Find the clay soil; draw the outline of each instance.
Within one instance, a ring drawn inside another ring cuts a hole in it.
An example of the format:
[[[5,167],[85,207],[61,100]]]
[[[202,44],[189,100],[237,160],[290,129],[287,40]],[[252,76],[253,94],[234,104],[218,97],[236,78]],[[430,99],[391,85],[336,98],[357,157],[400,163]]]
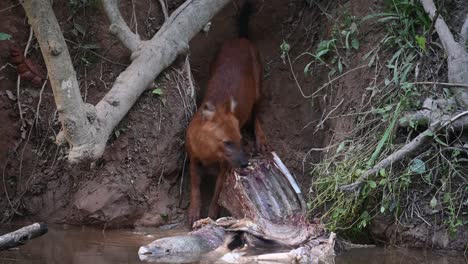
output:
[[[118,127],[109,142],[103,158],[91,165],[71,166],[66,163],[67,148],[58,148],[53,142],[60,128],[51,89],[48,84],[43,91],[27,82],[21,82],[19,99],[8,96],[9,91],[16,97],[17,71],[9,62],[9,47],[13,44],[25,49],[30,29],[22,7],[14,0],[0,1],[0,31],[12,34],[11,41],[0,41],[0,166],[3,172],[0,190],[2,217],[16,211],[15,221],[43,220],[49,222],[109,227],[185,225],[188,204],[189,182],[184,144],[185,127],[188,121],[177,86],[176,73],[186,59],[184,55],[154,81],[154,88],[161,88],[163,95],[155,95],[149,90],[145,92]],[[299,55],[306,51],[314,51],[318,41],[330,35],[332,23],[316,5],[310,6],[303,0],[273,0],[264,2],[250,20],[250,38],[259,48],[264,66],[264,98],[260,112],[266,133],[271,145],[298,179],[305,193],[310,185],[308,172],[312,163],[320,161],[322,152],[308,150],[327,146],[331,140],[341,140],[353,127],[354,119],[342,115],[360,105],[365,99],[365,89],[374,76],[372,69],[362,68],[336,81],[313,100],[302,97],[295,78],[307,96],[329,81],[327,69],[313,65],[311,75],[303,75],[304,66],[313,58]],[[116,77],[130,63],[128,52],[107,30],[109,24],[100,7],[92,2],[86,7],[71,7],[69,1],[55,0],[54,9],[68,43],[84,100],[96,104],[110,88]],[[209,76],[209,66],[222,42],[236,36],[236,7],[229,3],[212,21],[209,33],[200,33],[191,41],[189,55],[192,72],[197,86],[197,100],[201,98]],[[145,39],[151,38],[164,21],[157,0],[137,1],[122,0],[121,9],[127,22]],[[330,10],[347,8],[351,14],[362,17],[377,7],[376,1],[360,0],[356,1],[338,1],[330,5],[327,1],[319,1],[322,8],[329,6]],[[359,59],[373,47],[377,39],[372,32],[361,39],[361,50],[351,55],[349,70],[364,63]],[[37,42],[32,38],[28,56],[46,73]],[[290,55],[292,66],[281,55],[280,45],[284,40],[291,45]],[[207,200],[213,181],[208,179],[205,190]],[[169,1],[171,12],[183,1]],[[323,118],[342,101],[333,114],[333,118]],[[19,116],[18,99],[23,112],[23,122]],[[132,14],[135,9],[136,24]],[[40,99],[40,108],[36,111]]]

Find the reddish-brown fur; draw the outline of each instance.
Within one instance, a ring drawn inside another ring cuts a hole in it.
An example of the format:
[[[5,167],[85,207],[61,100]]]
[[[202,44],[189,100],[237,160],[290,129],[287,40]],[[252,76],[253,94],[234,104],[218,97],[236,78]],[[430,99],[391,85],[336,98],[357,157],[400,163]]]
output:
[[[209,217],[216,218],[219,212],[218,199],[224,183],[227,169],[231,166],[244,166],[246,161],[241,146],[241,135],[240,130],[250,119],[254,122],[257,150],[266,151],[267,145],[266,139],[257,116],[252,115],[260,99],[261,95],[262,66],[257,48],[247,39],[243,38],[225,42],[221,48],[211,68],[211,74],[202,104],[189,125],[186,137],[186,146],[190,159],[191,189],[191,198],[189,212],[189,222],[192,223],[200,218],[200,175],[204,173],[204,167],[216,165],[219,169],[215,190],[209,209]]]

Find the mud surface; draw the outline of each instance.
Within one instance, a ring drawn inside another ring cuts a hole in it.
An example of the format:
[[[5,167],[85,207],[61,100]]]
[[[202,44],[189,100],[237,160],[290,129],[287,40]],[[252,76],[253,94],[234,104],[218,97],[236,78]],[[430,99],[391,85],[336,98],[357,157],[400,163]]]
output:
[[[156,226],[165,223],[183,223],[188,202],[188,175],[185,169],[184,130],[187,120],[177,86],[176,70],[182,68],[184,59],[182,55],[180,61],[155,80],[154,88],[161,88],[163,95],[158,97],[149,91],[144,94],[117,128],[109,143],[103,158],[94,164],[71,167],[65,163],[67,149],[55,147],[53,141],[60,128],[55,111],[51,89],[47,84],[43,92],[23,81],[20,88],[20,98],[25,122],[23,138],[21,134],[17,101],[8,98],[6,90],[16,96],[16,70],[8,64],[2,72],[1,88],[2,126],[2,153],[0,165],[5,168],[6,189],[12,198],[12,205],[25,216],[55,222],[99,225],[108,227],[142,225]],[[314,45],[316,37],[327,32],[318,25],[322,18],[318,10],[301,1],[291,1],[287,3],[277,0],[260,7],[252,17],[250,34],[261,52],[265,70],[264,89],[264,101],[260,110],[266,132],[272,146],[300,181],[304,181],[303,167],[312,160],[319,161],[319,155],[315,153],[303,162],[304,155],[312,147],[323,147],[323,136],[328,127],[317,130],[310,122],[318,119],[322,114],[322,103],[314,104],[302,97],[292,77],[289,64],[281,59],[279,47],[283,40],[294,44],[290,54],[293,59]],[[88,102],[95,104],[111,86],[113,81],[129,62],[128,53],[107,31],[108,23],[99,7],[73,8],[68,3],[55,1],[55,10],[67,40],[79,79],[83,97]],[[236,22],[236,7],[230,3],[212,21],[211,30],[206,34],[201,32],[191,41],[190,48],[191,67],[197,86],[197,98],[201,99],[208,77],[209,65],[222,41],[237,37]],[[13,5],[3,13],[0,31],[10,33],[13,40],[0,43],[2,65],[8,62],[9,45],[26,46],[29,30],[22,7],[14,5],[16,1],[5,1],[0,4],[0,11]],[[162,22],[157,1],[152,1],[150,8],[136,5],[135,9],[139,32],[145,38],[152,36]],[[325,80],[319,73],[306,77],[301,73],[308,60],[299,60],[293,66],[305,93],[310,93]],[[33,37],[29,57],[45,72],[37,44]],[[131,1],[122,1],[122,12],[133,29]],[[38,98],[42,97],[38,115],[38,124],[34,123]],[[15,201],[16,194],[22,194],[21,202]],[[58,9],[59,5],[67,8]]]
[[[109,141],[103,158],[92,165],[72,166],[65,163],[67,149],[57,147],[53,142],[60,128],[51,89],[47,83],[43,91],[27,82],[21,82],[18,99],[16,69],[9,63],[9,47],[14,44],[24,49],[28,43],[29,27],[22,7],[13,0],[0,1],[0,31],[12,34],[11,41],[0,41],[0,166],[2,173],[0,208],[10,213],[16,211],[22,215],[15,219],[44,220],[48,222],[109,227],[136,226],[157,226],[168,224],[184,225],[188,205],[189,181],[184,145],[185,127],[188,121],[187,106],[184,100],[183,68],[185,56],[181,56],[176,63],[157,78],[152,88],[145,92],[118,127]],[[374,76],[373,71],[363,67],[333,82],[312,100],[304,98],[330,81],[327,70],[312,63],[310,75],[304,75],[304,68],[313,58],[300,55],[307,51],[314,51],[317,42],[331,33],[331,23],[316,5],[310,6],[303,0],[272,0],[264,3],[251,18],[250,35],[260,51],[264,66],[264,98],[260,111],[266,134],[272,146],[302,185],[302,190],[307,191],[310,182],[307,171],[311,164],[320,161],[322,152],[313,150],[322,148],[333,142],[343,139],[352,128],[355,120],[345,114],[366,102],[365,89]],[[69,1],[56,0],[54,7],[71,52],[84,100],[96,104],[110,88],[116,77],[130,63],[128,51],[107,31],[108,21],[98,5],[72,7]],[[210,32],[198,34],[191,42],[189,56],[196,85],[196,96],[199,101],[209,76],[209,66],[222,42],[236,36],[236,6],[229,4],[212,21]],[[135,1],[135,21],[132,14],[132,0],[121,0],[121,9],[132,30],[137,29],[143,39],[151,38],[160,27],[163,19],[157,0]],[[368,0],[340,1],[332,8],[328,1],[318,1],[321,7],[337,13],[348,8],[352,14],[361,17],[376,9],[378,1]],[[349,70],[362,65],[361,57],[375,45],[379,29],[369,29],[361,43],[361,49],[350,57]],[[46,72],[37,43],[33,37],[28,55],[42,72]],[[286,57],[281,57],[280,45],[284,41],[290,44],[291,65]],[[170,1],[169,10],[173,11],[182,1]],[[163,94],[156,95],[150,90],[160,88]],[[212,181],[208,181],[206,189],[208,198]],[[18,100],[23,114],[23,122],[19,115]]]

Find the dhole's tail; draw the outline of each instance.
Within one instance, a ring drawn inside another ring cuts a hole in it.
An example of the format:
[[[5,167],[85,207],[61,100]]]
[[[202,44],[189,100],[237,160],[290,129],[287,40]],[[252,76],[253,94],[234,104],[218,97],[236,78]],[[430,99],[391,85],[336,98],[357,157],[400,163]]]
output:
[[[239,37],[242,38],[248,38],[248,30],[249,18],[253,10],[253,7],[249,0],[246,0],[242,5],[240,11],[238,23],[239,31]]]

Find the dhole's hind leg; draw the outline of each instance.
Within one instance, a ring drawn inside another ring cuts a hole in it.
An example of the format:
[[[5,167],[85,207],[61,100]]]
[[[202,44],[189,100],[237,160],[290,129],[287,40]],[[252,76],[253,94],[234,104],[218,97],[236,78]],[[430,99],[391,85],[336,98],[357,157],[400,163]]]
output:
[[[209,208],[208,215],[210,218],[214,220],[218,218],[219,214],[220,207],[218,203],[219,197],[224,185],[226,179],[227,173],[226,167],[225,163],[220,165],[220,170],[217,176],[214,194],[213,195]]]

